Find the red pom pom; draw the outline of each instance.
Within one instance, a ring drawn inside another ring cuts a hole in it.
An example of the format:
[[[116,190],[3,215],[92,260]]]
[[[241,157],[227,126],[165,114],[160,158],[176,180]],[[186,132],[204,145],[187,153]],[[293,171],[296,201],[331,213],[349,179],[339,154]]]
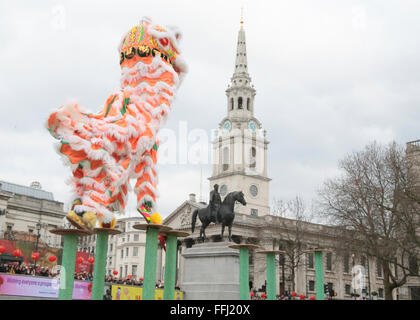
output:
[[[49,258],[49,260],[51,263],[55,261],[57,260],[55,259],[57,259],[55,255],[51,255]]]
[[[316,300],[315,296],[312,296],[308,299],[311,300]]]
[[[85,262],[84,261],[83,257],[79,257],[78,259],[77,257],[77,263],[81,264],[81,263]]]
[[[295,297],[297,296],[297,293],[296,292],[292,292],[292,296]]]
[[[119,273],[118,272],[117,270],[114,270],[113,273],[115,276]]]
[[[162,46],[166,47],[169,43],[169,42],[168,38],[162,38],[158,40],[160,41],[158,42],[160,42]]]
[[[32,253],[31,258],[31,259],[35,261],[39,259],[39,253],[36,252]]]
[[[300,297],[301,300],[304,300],[305,299],[305,295],[303,294],[301,294]]]
[[[94,257],[89,257],[88,260],[88,262],[92,264],[92,262],[93,264],[95,260]]]
[[[0,246],[0,254],[3,254],[6,250],[6,249],[4,246]]]
[[[132,275],[127,275],[127,278],[130,279],[132,278]]]

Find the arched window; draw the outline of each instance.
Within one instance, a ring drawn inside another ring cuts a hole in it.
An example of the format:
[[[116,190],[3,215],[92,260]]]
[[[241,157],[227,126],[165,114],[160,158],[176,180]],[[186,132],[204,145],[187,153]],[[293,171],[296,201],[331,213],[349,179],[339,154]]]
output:
[[[222,159],[223,167],[223,171],[224,171],[228,170],[229,166],[229,149],[228,147],[224,147],[223,150]]]
[[[247,98],[247,110],[250,110],[250,98]]]
[[[235,109],[234,108],[234,100],[235,99],[231,98],[231,110]]]
[[[256,148],[254,147],[252,147],[250,151],[250,168],[255,168],[256,166]]]
[[[238,109],[243,109],[242,104],[242,100],[243,102],[242,97],[239,97],[238,100]]]

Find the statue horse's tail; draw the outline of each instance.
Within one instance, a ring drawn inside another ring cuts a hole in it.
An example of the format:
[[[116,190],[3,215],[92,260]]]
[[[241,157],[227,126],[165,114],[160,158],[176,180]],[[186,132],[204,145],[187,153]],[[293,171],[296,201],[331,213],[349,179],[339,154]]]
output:
[[[198,213],[198,209],[195,209],[192,215],[192,233],[194,232],[196,221]]]

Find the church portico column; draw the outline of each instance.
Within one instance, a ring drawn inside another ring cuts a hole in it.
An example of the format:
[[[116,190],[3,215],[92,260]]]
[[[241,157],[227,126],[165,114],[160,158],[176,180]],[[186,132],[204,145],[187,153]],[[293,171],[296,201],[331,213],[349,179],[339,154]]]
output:
[[[260,254],[256,254],[253,258],[254,258],[254,269],[253,274],[254,284],[254,288],[258,290],[262,288],[262,287],[265,283],[266,279],[266,260],[265,256]],[[261,239],[259,244],[261,248],[260,250],[267,250],[272,249],[272,243],[271,239],[270,239],[264,238],[266,239]]]

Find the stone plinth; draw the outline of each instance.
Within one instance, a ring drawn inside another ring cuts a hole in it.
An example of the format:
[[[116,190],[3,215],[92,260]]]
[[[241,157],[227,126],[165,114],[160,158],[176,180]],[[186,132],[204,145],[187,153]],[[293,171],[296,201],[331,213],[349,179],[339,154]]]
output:
[[[184,300],[239,300],[239,250],[228,248],[235,243],[230,242],[215,242],[210,243],[195,244],[192,248],[187,248],[183,254],[184,260],[184,267],[182,289],[185,293]]]

